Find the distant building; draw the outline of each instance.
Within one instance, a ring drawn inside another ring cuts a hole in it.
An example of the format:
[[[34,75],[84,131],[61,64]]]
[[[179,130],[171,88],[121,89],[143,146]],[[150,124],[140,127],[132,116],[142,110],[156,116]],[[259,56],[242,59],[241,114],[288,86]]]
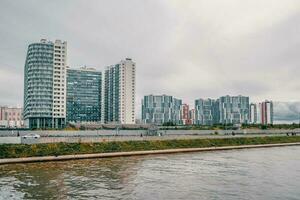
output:
[[[135,89],[136,85],[135,80],[135,74],[136,64],[129,57],[124,60],[120,61],[120,63],[107,67],[103,73],[102,78],[102,88],[101,119],[102,123],[128,124],[135,124],[135,96],[136,92]]]
[[[24,126],[23,116],[23,109],[21,108],[13,107],[9,107],[3,106],[5,107],[0,107],[0,127],[5,128],[19,128]]]
[[[219,111],[218,100],[211,99],[207,98],[209,99],[199,99],[195,100],[195,124],[202,125],[211,125],[219,123]]]
[[[66,77],[67,55],[67,43],[59,40],[53,42],[43,39],[39,42],[30,44],[28,48],[25,65],[24,82],[24,119],[30,128],[63,128],[66,123]]]
[[[259,111],[260,116],[260,123],[263,124],[267,125],[268,124],[273,124],[273,102],[271,101],[266,100],[263,102],[259,103],[259,104],[260,113]]]
[[[228,96],[223,96],[219,98],[219,103],[220,119],[220,123],[227,124],[238,124],[249,123],[249,97],[238,95],[240,96],[232,96],[226,95]]]
[[[196,120],[195,113],[195,109],[190,109],[189,112],[189,117],[191,121],[191,124],[195,124],[195,118]]]
[[[67,122],[100,122],[101,118],[101,85],[102,73],[92,68],[83,67],[79,69],[67,69]]]
[[[249,115],[250,113],[250,118],[249,123],[253,124],[257,124],[258,123],[258,119],[257,115],[258,117],[257,106],[255,103],[251,103],[250,106],[250,110]]]
[[[187,104],[182,104],[181,111],[181,124],[186,125],[191,125],[192,123],[190,116],[189,109],[189,105]]]
[[[143,123],[157,124],[160,125],[169,122],[171,122],[175,124],[180,124],[181,122],[181,114],[182,100],[172,97],[174,96],[160,95],[149,95],[144,97],[142,101],[142,119]]]

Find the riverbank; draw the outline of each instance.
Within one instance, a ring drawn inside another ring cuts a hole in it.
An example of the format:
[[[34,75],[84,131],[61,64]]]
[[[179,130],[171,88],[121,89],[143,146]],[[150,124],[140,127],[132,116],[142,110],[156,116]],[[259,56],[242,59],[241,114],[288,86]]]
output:
[[[156,154],[163,154],[180,153],[195,152],[208,151],[227,150],[257,148],[279,147],[286,146],[291,146],[300,145],[300,141],[296,143],[289,143],[273,144],[251,145],[230,146],[224,147],[217,147],[195,148],[174,149],[160,150],[142,151],[122,152],[108,153],[86,154],[71,155],[53,156],[34,157],[16,158],[0,159],[0,165],[6,164],[23,163],[37,162],[58,161],[62,161],[80,159],[104,158],[114,157],[129,156],[136,156]]]
[[[91,158],[113,157],[118,156],[144,155],[151,154],[188,152],[197,151],[225,150],[232,149],[267,147],[293,145],[300,145],[300,136],[263,136],[261,137],[255,137],[247,138],[243,137],[229,138],[190,139],[186,140],[164,140],[142,141],[125,141],[113,142],[91,143],[67,143],[45,144],[34,144],[30,145],[20,144],[10,144],[0,145],[0,164],[10,163],[27,162],[49,161]]]

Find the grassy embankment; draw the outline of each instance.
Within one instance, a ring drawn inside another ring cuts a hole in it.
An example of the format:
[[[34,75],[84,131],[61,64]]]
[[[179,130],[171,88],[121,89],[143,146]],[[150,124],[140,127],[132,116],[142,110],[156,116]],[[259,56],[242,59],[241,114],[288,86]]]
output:
[[[23,157],[46,156],[57,156],[61,155],[82,154],[97,153],[120,152],[138,151],[147,150],[160,150],[169,149],[190,148],[213,147],[231,146],[240,145],[268,144],[300,142],[300,136],[277,136],[275,137],[263,137],[241,138],[226,138],[204,139],[173,140],[166,140],[144,141],[128,141],[114,142],[92,143],[63,143],[41,144],[25,145],[27,144],[6,144],[0,145],[0,158],[16,158]]]

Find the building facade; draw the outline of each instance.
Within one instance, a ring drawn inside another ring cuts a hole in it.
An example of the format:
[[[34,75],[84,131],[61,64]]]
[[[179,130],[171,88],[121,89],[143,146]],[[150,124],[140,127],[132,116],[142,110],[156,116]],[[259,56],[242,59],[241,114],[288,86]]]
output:
[[[195,100],[195,124],[202,125],[211,125],[219,123],[219,111],[218,100],[216,100],[208,98],[209,99],[199,99]]]
[[[101,118],[101,85],[102,73],[92,68],[83,67],[79,69],[67,69],[67,97],[66,95],[67,103],[67,122],[100,122]]]
[[[187,104],[182,104],[181,111],[181,124],[184,125],[191,125],[192,123],[190,116],[189,109],[189,105]]]
[[[223,96],[219,98],[219,105],[220,119],[220,123],[225,124],[241,124],[245,123],[245,124],[249,123],[249,97],[238,95],[240,96],[232,96],[226,95],[228,96]]]
[[[42,39],[40,42],[31,44],[28,47],[25,65],[24,76],[24,119],[30,128],[61,128],[65,126],[66,120],[66,77],[67,55],[67,43],[59,40],[53,42]]]
[[[149,124],[153,124],[162,125],[162,124],[170,122],[176,124],[180,124],[181,122],[181,114],[182,100],[172,97],[174,96],[162,95],[149,95],[144,97],[142,101],[142,119],[143,123]]]
[[[258,119],[257,115],[258,117],[257,106],[255,103],[251,103],[250,106],[250,110],[249,114],[250,116],[249,123],[253,124],[257,124],[258,123]]]
[[[272,124],[273,124],[273,102],[271,101],[266,100],[263,102],[259,103],[259,105],[260,113],[259,111],[260,117],[260,123],[265,125]]]
[[[192,124],[196,124],[196,123],[195,120],[196,122],[195,118],[196,120],[195,113],[195,109],[190,109],[189,112],[189,116],[191,123]]]
[[[135,85],[136,64],[130,58],[126,58],[117,64],[116,65],[108,66],[103,73],[102,77],[102,104],[101,119],[102,123],[130,124],[135,124],[135,98],[136,90],[135,92],[136,83]]]
[[[5,106],[1,107],[0,108],[0,127],[5,128],[20,128],[24,126],[23,116],[23,108],[12,107],[8,107]]]

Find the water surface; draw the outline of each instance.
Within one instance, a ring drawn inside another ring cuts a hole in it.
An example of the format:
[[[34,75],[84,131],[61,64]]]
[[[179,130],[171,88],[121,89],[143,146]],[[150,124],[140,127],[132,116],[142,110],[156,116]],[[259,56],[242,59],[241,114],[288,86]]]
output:
[[[300,145],[292,147],[281,147],[223,151],[144,156],[70,161],[7,165],[0,166],[0,199],[128,199],[170,199],[174,200],[178,199],[231,199],[276,199],[280,200],[285,199],[291,200],[300,198]]]

